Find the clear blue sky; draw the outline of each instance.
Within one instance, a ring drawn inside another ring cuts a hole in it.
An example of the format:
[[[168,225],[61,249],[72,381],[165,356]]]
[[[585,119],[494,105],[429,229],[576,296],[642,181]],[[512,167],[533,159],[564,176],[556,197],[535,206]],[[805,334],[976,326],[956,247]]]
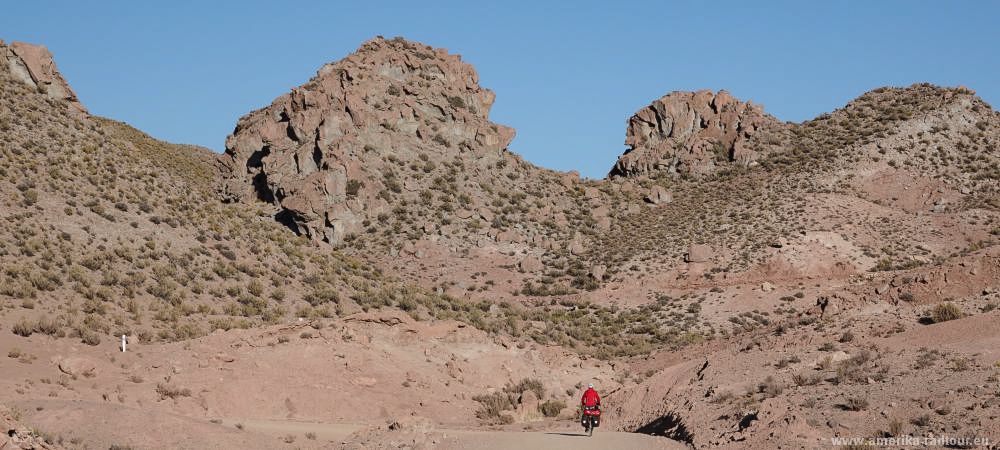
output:
[[[633,1],[629,2],[459,1],[296,1],[292,7],[276,1],[36,1],[5,4],[0,19],[0,39],[44,43],[54,52],[58,65],[91,112],[124,121],[167,141],[199,144],[219,151],[240,116],[309,79],[322,64],[344,57],[373,35],[402,36],[459,53],[479,70],[482,85],[498,93],[491,119],[515,127],[519,133],[511,148],[536,164],[561,170],[578,169],[584,176],[602,177],[622,151],[626,118],[650,101],[672,90],[727,89],[739,98],[754,100],[782,120],[801,121],[832,110],[871,88],[925,81],[946,85],[967,85],[994,106],[1000,99],[1000,2],[862,1],[804,2],[700,2]]]

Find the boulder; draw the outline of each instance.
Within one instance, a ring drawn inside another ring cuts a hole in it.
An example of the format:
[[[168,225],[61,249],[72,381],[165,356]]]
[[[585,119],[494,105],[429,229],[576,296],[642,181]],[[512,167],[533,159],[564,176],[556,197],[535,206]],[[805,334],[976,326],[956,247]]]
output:
[[[71,356],[60,359],[57,364],[60,371],[68,375],[74,376],[87,375],[96,375],[96,369],[97,365],[95,361],[89,358],[80,356]]]
[[[645,197],[646,201],[654,205],[658,205],[671,203],[673,200],[672,194],[666,190],[663,186],[658,185],[654,185]]]
[[[543,418],[539,409],[540,400],[534,391],[528,390],[520,394],[516,410],[515,419],[519,422],[528,422],[540,420]]]
[[[580,181],[579,172],[574,170],[562,174],[559,179],[561,184],[565,187],[571,187]]]
[[[774,290],[775,289],[774,285],[769,282],[763,282],[760,287],[761,291],[766,292],[770,292]]]
[[[595,265],[590,269],[589,275],[596,280],[601,281],[606,273],[606,267],[603,265]]]
[[[496,238],[497,242],[502,243],[516,243],[524,241],[521,235],[515,231],[511,230],[497,232]]]
[[[519,401],[519,407],[526,409],[537,410],[540,403],[540,400],[535,392],[531,390],[526,390],[520,394]]]
[[[702,244],[690,244],[688,250],[685,256],[685,261],[691,263],[699,263],[708,262],[714,255],[710,246]]]

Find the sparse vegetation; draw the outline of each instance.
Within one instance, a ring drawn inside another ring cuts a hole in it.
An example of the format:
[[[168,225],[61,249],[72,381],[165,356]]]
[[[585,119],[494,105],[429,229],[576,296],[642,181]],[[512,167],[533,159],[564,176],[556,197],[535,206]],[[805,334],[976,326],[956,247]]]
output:
[[[565,402],[558,400],[549,400],[539,405],[540,412],[546,417],[555,417],[559,415],[562,410],[566,408]]]
[[[162,384],[157,384],[155,391],[160,397],[162,399],[168,398],[175,399],[182,397],[190,397],[192,394],[190,389],[184,388],[180,388],[164,384],[160,383]]]
[[[843,406],[845,410],[846,409],[850,411],[860,411],[864,410],[868,408],[869,404],[868,400],[862,397],[851,396],[846,399]]]
[[[949,302],[945,302],[937,305],[931,309],[928,315],[931,323],[938,323],[958,319],[964,316],[964,313],[961,308],[954,304]]]

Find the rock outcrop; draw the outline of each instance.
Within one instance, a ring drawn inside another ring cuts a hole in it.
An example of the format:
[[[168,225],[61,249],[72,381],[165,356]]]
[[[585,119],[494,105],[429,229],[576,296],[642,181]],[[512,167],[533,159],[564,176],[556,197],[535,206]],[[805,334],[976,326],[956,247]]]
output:
[[[369,220],[390,209],[390,200],[414,196],[427,191],[434,183],[445,183],[435,170],[458,159],[466,173],[485,171],[502,159],[515,131],[488,121],[488,113],[494,99],[494,93],[479,86],[477,72],[457,55],[398,38],[390,40],[377,38],[363,44],[358,51],[341,61],[323,66],[309,82],[276,99],[270,106],[243,117],[226,143],[226,151],[220,160],[231,176],[226,182],[223,195],[232,202],[254,197],[280,206],[279,220],[317,241],[337,242]]]
[[[714,92],[704,90],[695,92],[674,92],[658,99],[629,118],[625,144],[630,147],[610,171],[609,176],[629,176],[647,174],[656,171],[697,174],[713,172],[721,163],[728,162],[750,165],[758,158],[757,142],[768,130],[781,127],[781,123],[773,117],[764,113],[759,105],[737,100],[725,91]]]
[[[28,85],[51,98],[66,102],[73,111],[86,114],[87,110],[79,101],[75,93],[60,73],[57,68],[50,51],[44,46],[12,41],[9,45],[0,40],[0,64],[4,64],[9,68],[9,72],[18,80]]]

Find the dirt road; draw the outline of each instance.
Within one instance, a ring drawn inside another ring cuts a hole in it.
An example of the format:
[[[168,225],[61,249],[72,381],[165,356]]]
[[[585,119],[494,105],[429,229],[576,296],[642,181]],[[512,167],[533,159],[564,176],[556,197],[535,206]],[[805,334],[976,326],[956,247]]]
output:
[[[77,442],[93,448],[107,448],[114,445],[139,449],[197,449],[240,450],[248,448],[277,449],[329,449],[384,448],[392,443],[407,442],[418,448],[491,450],[544,448],[557,450],[638,449],[686,449],[684,445],[668,439],[632,433],[611,432],[598,429],[592,437],[587,437],[582,430],[563,423],[538,423],[533,431],[500,431],[440,428],[429,425],[425,431],[403,430],[380,435],[360,424],[322,423],[289,419],[275,420],[230,419],[215,420],[199,419],[168,413],[155,408],[139,409],[112,403],[53,399],[33,399],[29,401],[14,402],[14,406],[23,413],[23,421],[28,425],[64,442]]]
[[[590,438],[583,433],[582,428],[579,432],[562,429],[519,432],[515,431],[496,431],[436,429],[432,432],[438,440],[433,444],[433,448],[446,449],[462,449],[487,450],[544,448],[554,450],[596,450],[626,448],[633,449],[687,449],[684,445],[668,439],[632,433],[596,431]],[[315,437],[315,441],[336,445],[346,442],[350,434],[362,429],[360,425],[312,423],[307,422],[250,420],[240,422],[246,431],[269,435],[275,438],[291,435],[310,435]],[[230,420],[223,424],[237,422]]]

